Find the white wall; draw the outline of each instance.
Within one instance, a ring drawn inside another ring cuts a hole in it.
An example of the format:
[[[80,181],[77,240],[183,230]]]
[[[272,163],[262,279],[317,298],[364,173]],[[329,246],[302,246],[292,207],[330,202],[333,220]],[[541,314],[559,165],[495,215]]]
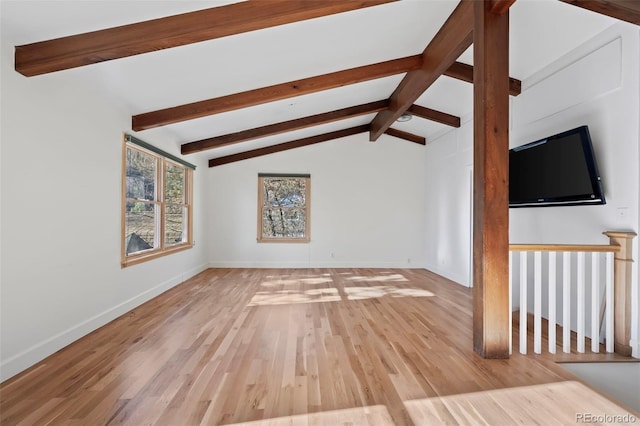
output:
[[[524,95],[513,100],[511,145],[516,146],[585,124],[589,127],[607,201],[607,205],[539,208],[512,209],[510,213],[510,238],[512,242],[608,244],[608,239],[600,234],[606,230],[638,232],[638,202],[640,195],[638,158],[640,142],[638,127],[640,120],[640,101],[638,95],[640,80],[639,32],[636,26],[620,23],[601,34],[526,81]],[[632,277],[637,292],[637,279],[638,241],[636,237],[633,248],[635,261]],[[639,305],[637,293],[633,297],[633,312],[637,315]],[[634,321],[632,335],[637,336],[637,321]]]
[[[13,46],[3,39],[1,79],[1,195],[0,380],[4,380],[127,311],[206,268],[203,244],[193,249],[125,269],[120,268],[121,178],[122,133],[130,128],[130,116],[118,110],[91,85],[83,81],[81,70],[30,78],[26,78],[13,71]],[[199,167],[195,174],[195,201],[194,228],[197,241],[202,231],[204,167]],[[151,143],[162,142],[161,148],[177,153],[177,144],[138,136]]]
[[[450,132],[428,144],[424,159],[426,167],[426,209],[425,213],[426,239],[426,268],[461,284],[467,286],[471,286],[470,279],[471,252],[470,237],[471,233],[472,175],[473,152],[472,148],[473,130],[473,123],[464,118],[459,129]]]
[[[210,267],[423,267],[424,199],[424,165],[422,161],[423,146],[384,135],[375,143],[368,142],[366,133],[315,145],[216,167],[209,170],[207,178],[209,188],[207,209],[209,220],[207,235]],[[311,173],[311,243],[305,244],[257,243],[257,178],[259,172]]]
[[[554,239],[558,242],[585,243],[604,243],[608,241],[600,232],[607,230],[634,230],[638,222],[638,185],[638,118],[639,114],[638,95],[638,28],[620,24],[611,29],[525,82],[524,93],[513,100],[513,125],[510,137],[512,146],[516,146],[585,124],[589,127],[607,201],[607,205],[510,209],[510,236],[512,242],[544,243]]]
[[[638,27],[619,22],[579,48],[524,81],[522,95],[511,99],[511,116],[510,146],[516,146],[585,124],[589,126],[607,200],[607,205],[510,209],[510,242],[515,243],[543,243],[606,244],[609,240],[602,235],[602,231],[613,230],[638,232],[640,188],[639,182],[640,108],[639,102],[640,48]],[[472,243],[468,223],[470,214],[468,197],[469,185],[466,178],[472,163],[472,121],[467,121],[461,128],[450,132],[427,145],[426,156],[427,199],[437,201],[428,203],[426,209],[426,267],[466,286],[470,281],[468,250]],[[634,242],[635,261],[633,268],[634,296],[634,337],[638,335],[638,238]]]
[[[640,253],[636,252],[638,255],[633,257],[636,259],[635,272],[635,284],[632,289],[632,300],[634,300],[638,308],[632,312],[632,321],[636,326],[635,330],[632,330],[632,337],[634,340],[632,343],[633,356],[636,358],[640,358],[640,277],[640,273],[638,263],[640,260]],[[640,213],[638,215],[638,221],[635,229],[640,231]],[[638,57],[640,57],[640,43],[636,48]],[[634,246],[634,249],[640,250],[640,242]],[[640,103],[640,83],[638,86],[638,98]],[[640,165],[640,148],[638,151],[638,165]],[[638,188],[640,188],[640,173],[638,173]],[[638,212],[640,212],[640,196],[638,198]],[[638,132],[640,135],[640,118],[638,121]]]

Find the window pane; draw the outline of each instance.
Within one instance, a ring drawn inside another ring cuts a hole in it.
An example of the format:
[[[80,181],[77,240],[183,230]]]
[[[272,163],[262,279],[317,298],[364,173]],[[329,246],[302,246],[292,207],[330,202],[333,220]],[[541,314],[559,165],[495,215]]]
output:
[[[126,223],[125,238],[126,254],[134,253],[139,251],[151,249],[155,247],[155,232],[156,228],[155,221],[156,211],[154,203],[131,202],[127,202],[125,216]]]
[[[166,168],[165,183],[165,201],[168,203],[184,203],[185,183],[185,168],[183,167],[171,164],[167,164]]]
[[[262,225],[262,238],[304,238],[306,227],[306,209],[302,208],[295,208],[291,209],[285,208],[263,208]]]
[[[126,184],[127,192],[126,197],[129,198],[145,200],[156,200],[156,182],[158,162],[157,158],[153,156],[131,148],[127,148],[126,155]]]
[[[123,226],[121,263],[123,267],[140,263],[183,248],[190,248],[192,244],[192,237],[189,232],[192,209],[192,171],[164,155],[162,151],[149,147],[147,152],[144,144],[129,140],[127,136],[123,145],[125,160],[123,175],[123,216],[124,222]]]
[[[187,241],[186,222],[187,208],[179,205],[167,205],[165,208],[165,245],[175,245]]]
[[[279,207],[301,207],[306,205],[306,178],[263,178],[264,186],[264,206]]]

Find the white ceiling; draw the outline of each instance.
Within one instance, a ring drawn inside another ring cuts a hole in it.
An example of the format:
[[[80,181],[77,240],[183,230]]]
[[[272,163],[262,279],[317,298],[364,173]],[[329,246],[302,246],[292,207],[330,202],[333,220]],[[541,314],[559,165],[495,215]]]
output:
[[[57,80],[63,72],[85,80],[99,88],[123,110],[132,115],[350,68],[421,53],[457,4],[456,0],[404,0],[397,2],[233,36],[30,78]],[[235,1],[156,1],[152,0],[122,1],[24,1],[1,0],[0,13],[3,44],[19,45],[227,4]],[[615,22],[615,20],[554,0],[517,0],[511,9],[510,72],[512,77],[523,80]],[[192,141],[388,98],[403,77],[399,75],[166,126],[136,133],[140,138],[150,140],[159,135],[180,145]],[[472,111],[472,85],[442,76],[415,104],[463,117]],[[370,122],[370,115],[199,153],[201,159],[212,158]],[[415,117],[412,121],[393,126],[430,138],[447,127]],[[458,60],[472,65],[472,48]]]

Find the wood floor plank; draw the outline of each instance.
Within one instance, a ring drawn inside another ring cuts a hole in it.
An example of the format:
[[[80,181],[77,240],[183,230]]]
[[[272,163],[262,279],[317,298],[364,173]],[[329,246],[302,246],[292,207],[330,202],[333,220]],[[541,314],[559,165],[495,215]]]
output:
[[[575,418],[575,412],[631,413],[626,409],[592,390],[554,362],[558,355],[522,356],[516,352],[509,360],[485,360],[472,351],[471,291],[425,270],[357,269],[210,269],[106,325],[10,380],[0,384],[0,424],[131,425],[290,424],[313,425],[360,424],[380,425],[465,424],[547,424]]]

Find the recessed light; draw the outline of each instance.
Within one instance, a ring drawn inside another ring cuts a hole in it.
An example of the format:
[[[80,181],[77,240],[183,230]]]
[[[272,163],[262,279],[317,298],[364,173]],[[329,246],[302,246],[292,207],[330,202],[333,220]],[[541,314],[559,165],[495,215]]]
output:
[[[409,113],[406,112],[401,115],[401,117],[400,115],[396,121],[399,122],[406,122],[412,119],[412,115]]]

